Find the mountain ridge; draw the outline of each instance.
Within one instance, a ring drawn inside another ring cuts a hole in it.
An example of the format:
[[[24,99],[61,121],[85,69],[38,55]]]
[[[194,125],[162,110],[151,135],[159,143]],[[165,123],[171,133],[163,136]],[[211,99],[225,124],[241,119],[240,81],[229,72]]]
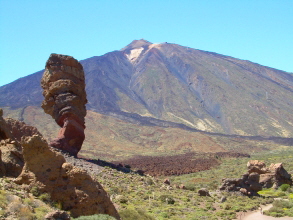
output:
[[[293,128],[291,122],[293,118],[292,114],[293,110],[293,76],[283,71],[212,52],[204,51],[169,43],[154,44],[143,39],[134,41],[122,49],[107,53],[102,56],[95,56],[81,61],[86,75],[87,94],[89,102],[86,109],[105,114],[120,116],[127,114],[129,118],[136,118],[136,114],[145,117],[145,121],[151,118],[183,124],[192,128],[205,131],[228,134],[292,137]],[[38,106],[43,99],[38,84],[42,71],[15,81],[0,88],[0,107],[8,106],[14,108],[24,107],[29,105]]]

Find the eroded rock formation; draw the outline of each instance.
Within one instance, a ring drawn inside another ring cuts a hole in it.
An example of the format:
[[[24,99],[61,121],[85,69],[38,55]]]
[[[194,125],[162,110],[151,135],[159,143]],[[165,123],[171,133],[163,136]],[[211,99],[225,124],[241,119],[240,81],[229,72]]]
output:
[[[96,181],[85,171],[66,162],[62,154],[54,149],[49,147],[46,141],[40,135],[35,135],[31,137],[25,137],[22,139],[23,153],[25,164],[21,174],[15,181],[16,183],[29,185],[29,189],[36,186],[40,193],[49,193],[53,201],[57,201],[61,203],[64,210],[69,211],[74,218],[83,215],[108,214],[118,219],[120,218],[114,206],[100,184]]]
[[[4,175],[13,177],[17,177],[21,172],[24,164],[24,160],[22,154],[22,148],[20,142],[21,137],[26,135],[29,136],[35,134],[41,135],[40,134],[35,127],[29,126],[24,123],[10,118],[6,119],[3,118],[3,111],[4,110],[0,109],[0,152],[1,156],[0,167],[0,176],[4,176]]]
[[[0,108],[0,176],[4,176],[16,177],[15,182],[22,185],[29,190],[33,188],[38,189],[39,193],[48,193],[53,201],[61,203],[63,209],[70,212],[73,217],[97,214],[107,214],[119,219],[120,218],[113,204],[100,184],[85,171],[66,162],[62,154],[55,149],[49,146],[37,129],[22,122],[11,119],[6,119],[2,118],[3,112]]]
[[[44,101],[43,99],[42,107],[46,113],[52,116],[61,128],[57,138],[50,143],[51,146],[67,151],[76,156],[80,150],[85,138],[84,134],[86,110],[85,105],[87,102],[85,88],[85,80],[83,68],[81,64],[77,60],[70,56],[55,54],[51,54],[46,64],[46,68],[41,81],[41,85],[43,89]]]
[[[261,161],[256,160],[252,160],[247,163],[248,173],[243,175],[242,178],[234,179],[222,179],[222,186],[219,187],[220,190],[231,191],[238,191],[245,195],[257,195],[258,190],[259,192],[263,188],[277,188],[283,184],[288,184],[292,185],[291,175],[286,171],[282,165],[282,163],[272,164],[268,167],[266,167],[265,163]]]

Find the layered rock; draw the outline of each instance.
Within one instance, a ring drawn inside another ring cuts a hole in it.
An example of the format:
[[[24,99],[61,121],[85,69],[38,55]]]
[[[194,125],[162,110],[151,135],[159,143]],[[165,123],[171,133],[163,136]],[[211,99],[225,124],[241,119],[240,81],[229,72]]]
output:
[[[25,162],[22,172],[15,182],[19,184],[27,184],[31,188],[36,187],[40,193],[49,193],[52,200],[61,203],[64,210],[69,211],[74,218],[82,215],[107,214],[119,219],[120,218],[114,206],[100,184],[83,170],[73,166],[69,163],[67,163],[61,153],[56,151],[54,148],[50,148],[45,140],[41,136],[35,135],[31,137],[26,137],[22,139],[23,151],[23,155]]]
[[[291,175],[283,168],[282,163],[272,164],[268,167],[266,167],[265,163],[261,161],[256,160],[252,160],[247,163],[248,173],[243,175],[242,178],[234,179],[223,179],[222,184],[218,189],[228,191],[234,191],[232,192],[238,191],[246,195],[257,195],[258,190],[259,192],[263,188],[277,188],[283,184],[288,184],[292,185]]]
[[[67,151],[76,156],[80,150],[85,138],[84,132],[85,126],[86,109],[85,105],[87,102],[85,88],[85,80],[83,68],[81,64],[77,60],[70,56],[55,54],[51,54],[46,64],[46,68],[41,81],[41,85],[43,89],[43,93],[44,99],[42,103],[42,107],[46,113],[52,116],[61,128],[57,138],[50,143],[51,146]]]

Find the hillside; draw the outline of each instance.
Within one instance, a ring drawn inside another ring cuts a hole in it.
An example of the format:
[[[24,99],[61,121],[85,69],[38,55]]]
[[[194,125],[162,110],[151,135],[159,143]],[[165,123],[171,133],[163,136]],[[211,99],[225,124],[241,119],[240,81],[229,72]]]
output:
[[[291,122],[293,118],[293,77],[288,73],[246,61],[214,53],[203,51],[168,43],[154,44],[144,40],[134,41],[121,50],[110,52],[102,56],[97,56],[81,61],[86,75],[86,89],[88,101],[87,109],[95,112],[114,116],[123,120],[142,125],[155,125],[162,126],[162,123],[170,127],[181,127],[178,124],[205,131],[227,134],[292,137],[293,127]],[[43,99],[40,86],[40,80],[43,70],[31,75],[24,77],[4,86],[0,87],[0,107],[21,108],[28,106],[39,106]]]
[[[257,152],[262,152],[274,149],[287,149],[293,145],[293,138],[277,138],[251,137],[238,136],[215,134],[186,129],[175,127],[143,126],[118,119],[114,117],[97,113],[89,110],[86,117],[86,124],[87,128],[85,129],[86,139],[78,156],[82,156],[95,159],[120,160],[135,157],[137,155],[152,156],[175,155],[194,152],[201,153],[209,153],[233,151],[238,152],[251,154]],[[22,109],[16,109],[8,111],[8,108],[4,108],[4,117],[9,117],[17,119],[22,118],[24,122],[35,127],[50,141],[56,137],[59,128],[55,121],[39,107],[31,106]]]

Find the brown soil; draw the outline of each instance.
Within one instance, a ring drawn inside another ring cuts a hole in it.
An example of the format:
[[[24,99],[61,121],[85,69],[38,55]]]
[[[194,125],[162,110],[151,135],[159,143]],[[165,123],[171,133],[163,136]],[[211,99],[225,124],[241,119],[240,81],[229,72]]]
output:
[[[118,161],[113,161],[112,163],[122,166],[129,166],[133,169],[143,170],[143,172],[153,176],[162,176],[179,175],[197,172],[210,169],[220,164],[220,160],[217,158],[224,157],[249,157],[249,155],[245,154],[229,152],[207,153],[197,153],[193,152],[184,154],[171,156],[137,156],[129,159]]]

